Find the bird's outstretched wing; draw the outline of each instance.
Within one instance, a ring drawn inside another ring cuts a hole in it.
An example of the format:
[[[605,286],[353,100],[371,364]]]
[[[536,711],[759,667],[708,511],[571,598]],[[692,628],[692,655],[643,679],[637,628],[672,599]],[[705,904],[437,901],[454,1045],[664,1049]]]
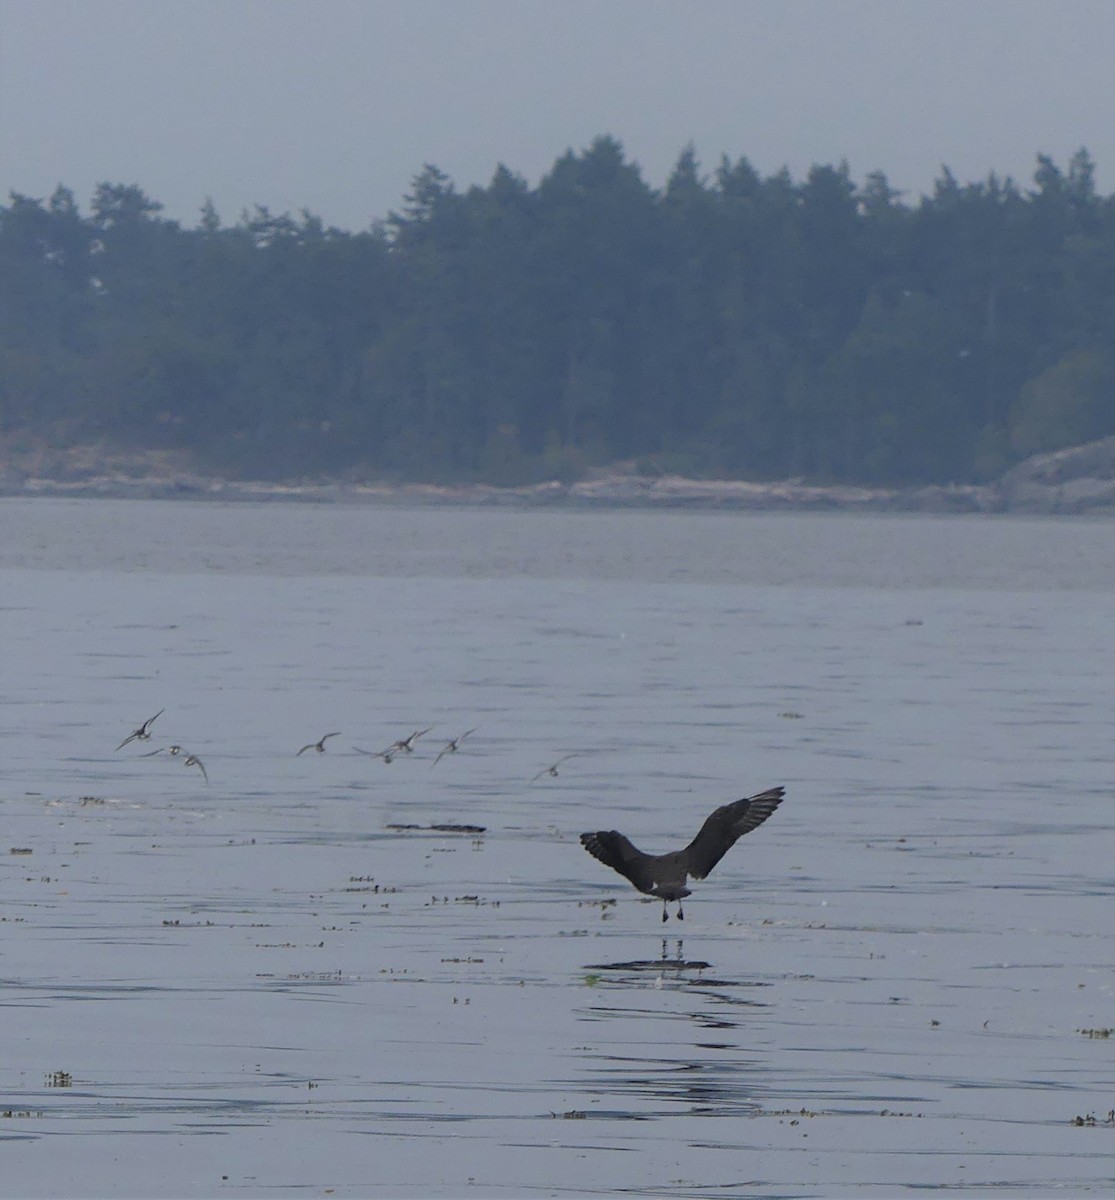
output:
[[[640,851],[622,833],[612,830],[585,833],[580,836],[581,843],[590,854],[625,877],[641,892],[648,893],[653,891],[655,884],[648,867],[652,857]]]
[[[140,727],[136,729],[116,747],[116,752],[134,740],[147,740],[150,736],[150,727],[154,722],[165,710],[165,708],[160,710],[154,716],[144,721]]]
[[[740,837],[763,823],[781,803],[784,796],[784,788],[776,787],[751,797],[732,802],[717,809],[707,818],[696,836],[684,852],[688,874],[697,879],[705,878]]]

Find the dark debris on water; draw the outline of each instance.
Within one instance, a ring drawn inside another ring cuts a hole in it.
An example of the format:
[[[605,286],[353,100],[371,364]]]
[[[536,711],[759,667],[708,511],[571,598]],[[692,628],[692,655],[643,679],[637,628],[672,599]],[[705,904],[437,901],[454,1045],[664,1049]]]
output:
[[[486,827],[470,824],[446,823],[434,823],[423,826],[409,823],[390,823],[385,826],[389,831],[400,832],[430,832],[460,834],[475,836],[486,833]]]

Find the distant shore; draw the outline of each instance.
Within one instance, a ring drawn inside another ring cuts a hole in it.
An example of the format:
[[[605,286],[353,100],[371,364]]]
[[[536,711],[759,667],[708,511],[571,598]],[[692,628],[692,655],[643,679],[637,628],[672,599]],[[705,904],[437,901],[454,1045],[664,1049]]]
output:
[[[295,501],[315,503],[361,503],[392,505],[605,508],[668,508],[823,511],[993,512],[1003,510],[992,487],[933,487],[905,490],[849,486],[810,486],[796,482],[755,482],[720,480],[699,480],[669,476],[652,479],[617,474],[565,484],[554,481],[515,487],[498,487],[486,484],[442,485],[420,483],[303,481],[286,483],[180,475],[168,477],[103,475],[64,480],[28,476],[16,483],[0,479],[0,496],[24,496],[240,501]]]
[[[574,483],[548,482],[506,488],[478,483],[455,485],[377,481],[352,482],[316,479],[286,482],[226,479],[189,470],[181,456],[169,451],[108,452],[94,447],[28,456],[0,455],[0,497],[60,497],[218,501],[283,501],[444,506],[454,505],[519,507],[703,509],[751,511],[953,513],[1115,514],[1115,438],[1028,459],[995,483],[984,485],[935,485],[907,488],[810,484],[800,480],[771,481],[707,480],[668,475],[642,476],[625,464],[595,470]]]

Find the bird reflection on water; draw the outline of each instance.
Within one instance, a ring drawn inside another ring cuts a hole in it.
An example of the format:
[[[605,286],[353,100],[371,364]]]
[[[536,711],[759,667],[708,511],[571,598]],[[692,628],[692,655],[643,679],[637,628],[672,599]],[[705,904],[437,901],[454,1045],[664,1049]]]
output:
[[[678,1116],[756,1116],[764,1110],[761,1098],[767,1092],[766,1065],[742,1034],[751,1022],[740,1007],[764,1009],[765,1003],[740,995],[740,990],[771,986],[764,982],[720,977],[709,961],[685,956],[683,940],[662,938],[660,957],[584,966],[586,972],[599,976],[600,1001],[582,1011],[580,1019],[591,1022],[622,1020],[625,1034],[621,1049],[611,1038],[596,1039],[596,1047],[587,1054],[583,1075],[574,1085],[589,1099],[586,1110],[594,1116],[641,1121]]]
[[[622,961],[623,962],[586,965],[585,970],[589,972],[611,971],[620,972],[640,972],[649,973],[668,970],[678,972],[685,970],[701,971],[709,968],[711,964],[703,960],[686,961],[683,956],[683,939],[676,938],[674,956],[669,957],[668,937],[661,937],[661,956],[657,959]]]
[[[593,982],[644,988],[650,983],[657,987],[665,986],[668,981],[671,990],[683,990],[707,995],[721,1002],[732,1005],[760,1006],[761,1002],[744,998],[732,993],[736,989],[754,989],[771,987],[771,983],[754,980],[734,980],[712,974],[713,964],[707,960],[685,958],[683,938],[675,939],[671,955],[668,937],[662,937],[660,957],[603,963],[586,964],[583,969]]]

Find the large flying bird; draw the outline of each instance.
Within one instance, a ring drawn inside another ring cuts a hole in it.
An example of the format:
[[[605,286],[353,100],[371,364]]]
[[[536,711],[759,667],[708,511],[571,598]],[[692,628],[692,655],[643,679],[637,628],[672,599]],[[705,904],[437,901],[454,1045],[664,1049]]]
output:
[[[688,879],[703,880],[739,838],[764,822],[782,802],[785,788],[778,787],[719,807],[706,819],[697,835],[685,849],[658,855],[647,854],[637,849],[627,837],[615,830],[584,833],[579,840],[593,856],[625,877],[641,892],[663,899],[663,922],[668,919],[667,901],[678,901],[678,920],[684,919],[681,900],[692,893],[686,885]]]

